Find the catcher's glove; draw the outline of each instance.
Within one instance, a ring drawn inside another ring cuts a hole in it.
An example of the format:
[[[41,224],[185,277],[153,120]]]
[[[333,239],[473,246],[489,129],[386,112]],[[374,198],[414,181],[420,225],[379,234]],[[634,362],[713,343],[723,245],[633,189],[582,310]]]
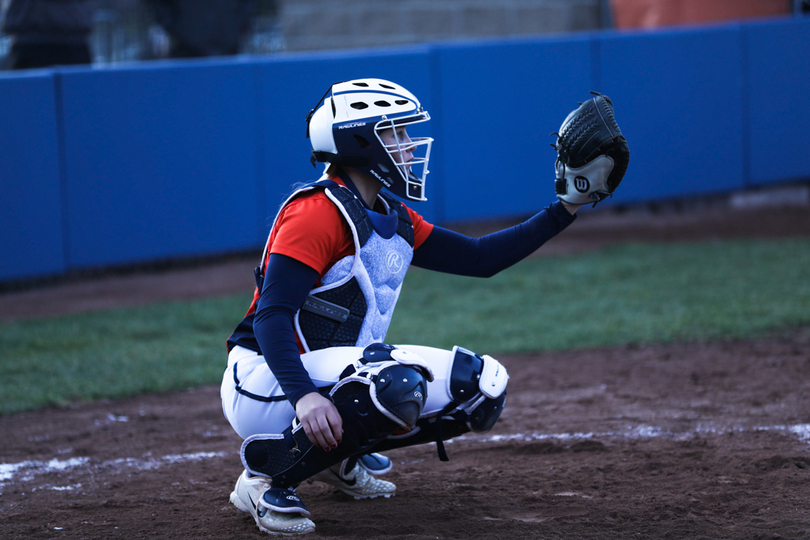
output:
[[[564,202],[577,205],[581,205],[593,202],[593,206],[607,197],[611,197],[621,181],[629,165],[629,150],[627,142],[615,120],[612,102],[608,97],[591,91],[594,96],[569,114],[560,128],[556,145],[552,145],[557,151],[555,191],[558,198]]]

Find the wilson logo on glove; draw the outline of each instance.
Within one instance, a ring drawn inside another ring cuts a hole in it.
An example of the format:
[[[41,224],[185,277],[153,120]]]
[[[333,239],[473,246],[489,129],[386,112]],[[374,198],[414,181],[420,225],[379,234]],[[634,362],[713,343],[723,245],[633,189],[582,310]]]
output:
[[[574,181],[574,188],[581,193],[587,193],[590,187],[590,183],[589,183],[588,179],[582,176],[577,176]]]

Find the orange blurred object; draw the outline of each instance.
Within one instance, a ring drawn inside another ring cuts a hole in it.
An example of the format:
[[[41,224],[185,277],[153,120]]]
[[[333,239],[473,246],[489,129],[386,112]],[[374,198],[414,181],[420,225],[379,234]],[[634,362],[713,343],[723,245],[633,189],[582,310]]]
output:
[[[731,20],[786,15],[790,13],[788,0],[611,0],[614,28],[650,28],[685,24],[706,23]]]

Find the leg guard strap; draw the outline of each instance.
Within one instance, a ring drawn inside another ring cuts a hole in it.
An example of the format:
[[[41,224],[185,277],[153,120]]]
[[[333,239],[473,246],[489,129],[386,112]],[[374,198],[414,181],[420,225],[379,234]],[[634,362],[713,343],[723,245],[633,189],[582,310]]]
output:
[[[472,431],[477,432],[486,432],[490,430],[499,418],[504,406],[506,394],[505,393],[495,400],[487,398],[469,414],[461,410],[457,411],[450,416],[439,417],[431,419],[420,419],[412,431],[400,436],[394,435],[390,436],[373,448],[373,452],[379,452],[433,442],[437,444],[437,453],[441,461],[449,461],[443,442]]]
[[[389,450],[408,447],[433,442],[437,443],[437,450],[441,461],[450,461],[444,448],[443,442],[467,433],[470,429],[466,422],[460,421],[450,417],[443,418],[425,419],[418,420],[416,427],[412,431],[400,436],[391,436],[374,447],[374,452],[383,452]]]

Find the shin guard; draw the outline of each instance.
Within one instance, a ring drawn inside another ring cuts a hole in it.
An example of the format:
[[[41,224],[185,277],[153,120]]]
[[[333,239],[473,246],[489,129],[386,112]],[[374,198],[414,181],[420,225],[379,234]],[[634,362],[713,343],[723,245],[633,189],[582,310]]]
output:
[[[250,473],[271,477],[273,486],[283,488],[294,486],[324,469],[345,459],[374,447],[396,430],[413,428],[423,409],[427,393],[427,384],[421,369],[391,361],[361,365],[359,369],[341,379],[330,392],[330,397],[335,404],[343,420],[343,439],[337,448],[328,452],[310,442],[302,427],[295,423],[281,434],[251,436],[243,442],[241,454],[244,466]]]

